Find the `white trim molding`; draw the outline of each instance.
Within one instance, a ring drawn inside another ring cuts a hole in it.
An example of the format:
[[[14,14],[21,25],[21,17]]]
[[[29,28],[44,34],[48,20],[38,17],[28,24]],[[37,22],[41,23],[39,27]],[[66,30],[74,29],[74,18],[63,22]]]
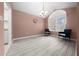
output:
[[[44,34],[39,34],[37,35],[33,35],[24,37],[14,38],[13,41],[21,39],[29,38],[41,36]]]

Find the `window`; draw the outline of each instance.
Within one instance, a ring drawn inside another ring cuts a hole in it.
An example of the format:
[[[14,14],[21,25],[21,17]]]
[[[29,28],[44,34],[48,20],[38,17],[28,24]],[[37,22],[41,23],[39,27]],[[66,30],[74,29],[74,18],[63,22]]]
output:
[[[54,11],[52,15],[51,13],[51,15],[48,19],[48,27],[50,31],[56,31],[57,32],[64,31],[64,30],[66,27],[66,12],[63,10],[56,10],[55,13]]]

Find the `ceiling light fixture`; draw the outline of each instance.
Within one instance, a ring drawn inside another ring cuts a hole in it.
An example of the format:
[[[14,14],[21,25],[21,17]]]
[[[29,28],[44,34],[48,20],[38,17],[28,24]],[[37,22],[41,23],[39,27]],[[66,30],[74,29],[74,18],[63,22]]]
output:
[[[43,6],[43,7],[40,13],[40,16],[45,17],[48,12],[49,11],[45,11],[45,5],[44,4],[45,4],[43,0]]]

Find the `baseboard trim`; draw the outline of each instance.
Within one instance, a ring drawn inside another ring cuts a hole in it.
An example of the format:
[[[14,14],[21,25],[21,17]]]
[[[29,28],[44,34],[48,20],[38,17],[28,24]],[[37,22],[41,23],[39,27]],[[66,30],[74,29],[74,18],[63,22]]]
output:
[[[76,41],[76,39],[71,38],[70,40],[74,41],[75,43]]]
[[[14,38],[13,41],[23,39],[35,37],[40,36],[44,35],[43,34],[39,34],[37,35],[33,35],[24,37]]]

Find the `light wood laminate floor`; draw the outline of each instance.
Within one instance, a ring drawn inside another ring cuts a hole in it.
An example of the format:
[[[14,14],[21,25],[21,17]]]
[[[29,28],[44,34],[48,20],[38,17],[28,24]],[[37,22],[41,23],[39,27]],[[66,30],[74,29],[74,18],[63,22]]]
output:
[[[58,38],[50,36],[41,36],[39,37],[35,37],[26,39],[16,40],[12,45],[7,54],[7,56],[75,56],[75,42],[63,40],[63,39]]]

